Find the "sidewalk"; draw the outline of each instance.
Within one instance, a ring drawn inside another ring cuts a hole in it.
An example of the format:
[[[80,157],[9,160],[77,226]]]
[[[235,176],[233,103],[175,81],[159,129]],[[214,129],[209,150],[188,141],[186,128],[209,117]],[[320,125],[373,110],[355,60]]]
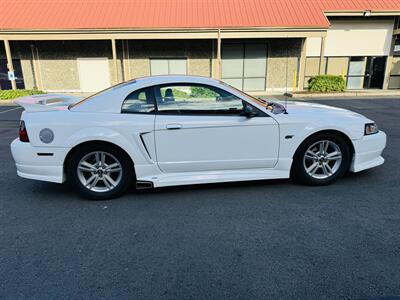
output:
[[[343,92],[325,93],[298,92],[292,94],[292,97],[297,99],[306,98],[327,98],[350,97],[400,97],[400,90],[388,90],[374,89],[369,90],[352,90]]]

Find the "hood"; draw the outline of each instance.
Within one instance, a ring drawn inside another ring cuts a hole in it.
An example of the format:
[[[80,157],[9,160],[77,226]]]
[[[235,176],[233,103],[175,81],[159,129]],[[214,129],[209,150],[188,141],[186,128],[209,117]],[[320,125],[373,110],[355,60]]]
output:
[[[289,101],[287,104],[287,110],[288,114],[297,115],[308,115],[312,114],[314,116],[338,116],[358,118],[367,119],[367,118],[360,114],[346,109],[334,107],[326,105],[314,103]],[[284,101],[279,103],[282,105],[285,105]]]

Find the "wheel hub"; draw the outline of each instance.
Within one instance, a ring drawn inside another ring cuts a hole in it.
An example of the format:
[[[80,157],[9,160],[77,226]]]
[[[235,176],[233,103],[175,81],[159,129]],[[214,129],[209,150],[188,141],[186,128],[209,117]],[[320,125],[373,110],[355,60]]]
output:
[[[77,172],[79,180],[84,186],[90,190],[97,192],[104,192],[109,191],[113,189],[118,185],[121,180],[122,176],[122,167],[119,161],[116,157],[109,153],[100,151],[96,151],[88,154],[83,157],[79,163]]]
[[[308,148],[304,156],[303,161],[303,165],[307,173],[312,177],[318,179],[324,179],[329,177],[336,173],[340,167],[342,160],[342,156],[341,151],[338,145],[331,141],[326,140],[324,141],[320,141],[315,143]]]

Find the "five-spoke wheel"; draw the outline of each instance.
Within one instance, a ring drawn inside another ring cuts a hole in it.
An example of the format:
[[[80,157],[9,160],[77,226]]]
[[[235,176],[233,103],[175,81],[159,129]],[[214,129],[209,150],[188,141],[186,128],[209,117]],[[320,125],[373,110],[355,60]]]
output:
[[[92,144],[87,144],[77,149],[72,153],[68,163],[67,169],[68,181],[71,182],[76,189],[87,198],[96,200],[109,199],[117,197],[125,191],[134,176],[134,172],[131,160],[127,154],[122,150],[112,145],[100,143],[94,143]]]
[[[294,157],[292,172],[293,178],[306,184],[315,185],[322,185],[331,183],[343,175],[348,170],[350,162],[351,154],[349,145],[342,136],[331,133],[324,134],[318,134],[311,137],[301,144]]]
[[[113,155],[109,153],[101,151],[96,151],[88,154],[83,157],[80,161],[78,165],[78,177],[82,184],[89,189],[96,192],[103,192],[110,191],[116,187],[119,183],[123,175],[121,164],[117,158]]]
[[[315,143],[309,147],[304,155],[303,160],[303,165],[309,175],[317,179],[324,179],[329,177],[335,174],[339,170],[342,160],[342,154],[340,148],[337,144],[332,141],[327,140],[323,140]]]

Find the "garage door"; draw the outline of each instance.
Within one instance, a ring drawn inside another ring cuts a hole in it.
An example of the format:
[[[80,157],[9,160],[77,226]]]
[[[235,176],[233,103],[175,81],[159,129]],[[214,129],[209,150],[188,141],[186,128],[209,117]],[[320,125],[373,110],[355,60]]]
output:
[[[80,88],[82,92],[97,92],[106,88],[110,87],[110,75],[108,58],[78,58],[78,67],[80,84]]]

